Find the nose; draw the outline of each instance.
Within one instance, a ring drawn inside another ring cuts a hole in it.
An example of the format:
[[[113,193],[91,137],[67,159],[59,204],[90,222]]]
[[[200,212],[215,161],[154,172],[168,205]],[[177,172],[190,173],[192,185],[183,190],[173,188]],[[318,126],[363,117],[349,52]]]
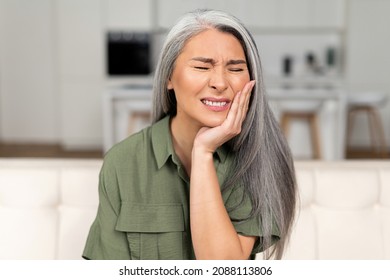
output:
[[[213,88],[214,89],[219,92],[221,92],[225,91],[228,87],[228,83],[223,70],[218,69],[215,69],[210,75],[209,83],[209,87]]]

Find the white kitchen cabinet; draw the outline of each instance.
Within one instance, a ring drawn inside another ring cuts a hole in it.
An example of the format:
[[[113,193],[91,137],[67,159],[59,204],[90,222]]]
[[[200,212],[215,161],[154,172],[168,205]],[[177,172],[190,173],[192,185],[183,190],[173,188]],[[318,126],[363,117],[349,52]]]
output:
[[[329,0],[325,1],[321,0],[311,0],[314,2],[314,6],[313,11],[311,15],[309,15],[310,19],[310,25],[314,27],[325,28],[345,29],[346,4],[346,0]]]
[[[156,1],[157,19],[157,28],[161,28],[166,29],[170,28],[178,19],[181,16],[186,12],[193,10],[197,8],[205,8],[203,1],[179,0],[160,0]]]
[[[103,0],[106,22],[104,23],[106,28],[112,30],[129,30],[144,31],[148,31],[153,29],[154,20],[153,15],[153,5],[155,1],[151,0]]]
[[[247,26],[261,28],[274,28],[278,23],[278,1],[272,0],[247,0],[244,5],[238,1],[244,7],[245,11],[243,16],[237,15]],[[231,12],[234,14],[234,11]]]
[[[344,17],[346,0],[329,0],[325,1],[321,0],[244,0],[240,1],[230,0],[223,1],[217,0],[202,1],[196,0],[161,0],[157,2],[158,19],[157,22],[159,27],[168,28],[185,12],[200,8],[220,9],[231,13],[239,18],[248,26],[252,28],[290,29],[335,28],[339,29],[344,27]]]
[[[273,3],[278,6],[276,8],[279,13],[276,27],[291,29],[297,28],[302,29],[327,29],[342,30],[345,26],[345,20],[346,0],[329,0],[325,1],[321,0],[277,0]]]
[[[157,27],[161,28],[168,29],[185,13],[197,9],[202,9],[206,8],[211,9],[222,10],[233,14],[247,24],[255,23],[258,19],[256,9],[252,9],[250,8],[262,6],[258,3],[266,2],[268,6],[272,5],[272,0],[245,0],[241,1],[231,0],[160,0],[156,1],[157,7]],[[268,23],[262,20],[264,24]],[[264,15],[268,15],[268,13],[264,13]],[[176,7],[173,10],[172,7]]]
[[[184,13],[198,9],[210,9],[221,10],[232,13],[239,18],[243,20],[248,18],[246,14],[248,10],[246,4],[247,1],[227,0],[161,0],[157,1],[156,0],[158,17],[157,25],[159,28],[163,28],[167,29],[171,27]],[[175,7],[174,9],[171,7]]]
[[[35,143],[39,142],[52,143],[58,141],[58,105],[55,91],[56,87],[54,83],[56,76],[55,65],[55,55],[53,49],[53,38],[55,33],[52,20],[52,0],[0,0],[0,115],[1,141],[10,142]]]
[[[94,0],[56,0],[56,18],[58,49],[59,87],[59,98],[61,106],[61,116],[59,125],[61,132],[61,143],[67,148],[95,148],[100,146],[102,141],[101,112],[101,93],[104,87],[103,83],[105,75],[105,65],[104,61],[105,57],[104,48],[105,40],[103,28],[103,15],[102,2]]]
[[[101,79],[104,74],[104,40],[102,22],[103,15],[101,1],[91,0],[56,0],[56,6],[57,32],[59,67],[59,72],[61,79],[70,80],[82,80]]]
[[[97,149],[101,148],[103,135],[102,128],[102,90],[104,86],[102,82],[84,82],[68,81],[61,84],[61,125],[61,144],[67,149]]]
[[[325,1],[321,0],[278,0],[279,2],[280,12],[278,24],[280,27],[289,28],[325,28],[342,29],[344,25],[345,10],[346,0],[329,0]]]
[[[312,9],[313,5],[313,0],[277,0],[280,2],[279,5],[278,26],[286,28],[305,28],[310,27],[310,13]]]

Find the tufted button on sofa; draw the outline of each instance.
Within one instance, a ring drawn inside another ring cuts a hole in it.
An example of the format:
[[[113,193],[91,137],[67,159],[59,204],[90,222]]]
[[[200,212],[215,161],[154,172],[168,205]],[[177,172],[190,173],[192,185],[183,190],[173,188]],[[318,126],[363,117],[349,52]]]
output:
[[[86,238],[91,224],[95,217],[98,203],[97,189],[98,185],[98,174],[102,164],[102,160],[60,159],[0,159],[0,259],[80,259]],[[297,208],[297,217],[289,246],[284,259],[390,259],[390,161],[355,161],[333,162],[309,161],[296,163],[297,179],[299,184],[300,202]]]

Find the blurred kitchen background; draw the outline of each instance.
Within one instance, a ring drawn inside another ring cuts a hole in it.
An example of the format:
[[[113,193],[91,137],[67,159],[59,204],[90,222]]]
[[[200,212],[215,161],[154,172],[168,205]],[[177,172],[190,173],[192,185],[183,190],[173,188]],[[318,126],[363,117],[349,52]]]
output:
[[[214,8],[232,13],[244,22],[255,37],[262,60],[265,83],[272,107],[286,132],[295,157],[299,159],[314,158],[328,160],[363,158],[389,158],[390,136],[390,0],[384,0],[137,0],[0,0],[0,157],[100,157],[115,143],[146,125],[149,119],[153,70],[165,33],[181,14],[197,8]]]

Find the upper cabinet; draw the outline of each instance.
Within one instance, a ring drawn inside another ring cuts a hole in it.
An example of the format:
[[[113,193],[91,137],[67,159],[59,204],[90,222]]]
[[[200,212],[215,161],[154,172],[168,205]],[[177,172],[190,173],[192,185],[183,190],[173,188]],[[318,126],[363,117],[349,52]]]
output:
[[[102,7],[100,1],[92,0],[56,0],[56,13],[55,22],[58,44],[59,73],[61,79],[82,81],[102,79],[104,74],[103,69],[103,47],[104,45],[102,29]]]
[[[102,0],[103,5],[105,6],[103,10],[105,14],[106,18],[106,22],[104,24],[107,29],[114,30],[127,30],[148,31],[153,29],[155,24],[154,22],[155,18],[153,15],[154,7],[154,3],[159,1],[147,0]],[[172,6],[169,7],[172,9]]]
[[[233,14],[242,20],[245,24],[251,28],[268,29],[343,29],[346,0],[243,0],[239,1],[235,0],[200,0],[161,0],[156,1],[157,7],[157,27],[164,28],[168,28],[184,13],[199,8],[206,8],[223,10]]]
[[[329,0],[325,1],[321,0],[277,0],[279,7],[279,18],[277,26],[285,28],[311,28],[342,29],[344,26],[345,0]]]
[[[314,27],[334,28],[339,29],[345,29],[346,7],[346,0],[326,0],[328,1],[320,0],[312,0],[313,4],[313,12],[310,18],[310,24]]]
[[[57,98],[55,94],[56,86],[55,82],[56,76],[54,43],[54,35],[56,31],[52,23],[52,0],[37,0],[33,1],[27,0],[0,0],[0,131],[1,141],[10,142],[44,142],[49,143],[57,140]]]

